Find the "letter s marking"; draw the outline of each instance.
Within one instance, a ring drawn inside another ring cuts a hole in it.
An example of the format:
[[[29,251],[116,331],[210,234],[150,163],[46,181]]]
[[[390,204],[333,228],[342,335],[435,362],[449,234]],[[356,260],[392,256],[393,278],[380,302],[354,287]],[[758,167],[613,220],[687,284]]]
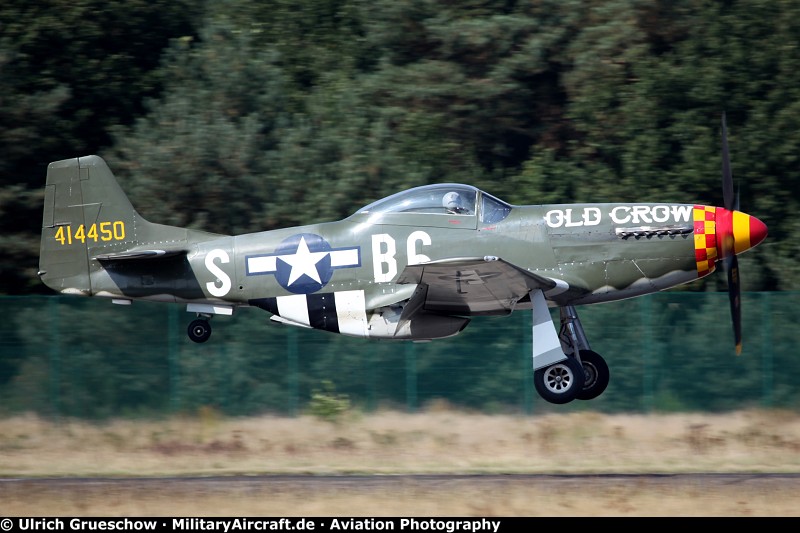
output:
[[[205,258],[205,265],[209,272],[217,278],[214,282],[208,282],[206,285],[208,292],[212,295],[218,297],[224,297],[230,290],[232,285],[230,277],[218,266],[213,262],[218,259],[222,263],[226,264],[230,262],[228,254],[224,250],[216,249],[208,253]]]

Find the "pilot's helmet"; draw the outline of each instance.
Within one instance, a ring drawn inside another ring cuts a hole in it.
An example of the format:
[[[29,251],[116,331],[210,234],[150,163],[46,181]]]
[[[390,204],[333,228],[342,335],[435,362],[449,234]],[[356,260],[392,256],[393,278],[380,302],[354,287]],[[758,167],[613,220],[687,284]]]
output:
[[[449,210],[456,211],[463,209],[463,208],[460,196],[456,191],[452,191],[445,194],[442,201],[443,207]]]

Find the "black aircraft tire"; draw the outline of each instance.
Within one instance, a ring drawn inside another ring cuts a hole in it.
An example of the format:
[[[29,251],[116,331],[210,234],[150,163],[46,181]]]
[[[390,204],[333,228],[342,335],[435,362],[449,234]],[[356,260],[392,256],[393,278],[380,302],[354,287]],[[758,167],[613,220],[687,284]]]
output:
[[[563,404],[573,401],[581,391],[585,380],[584,371],[580,363],[573,357],[568,358],[555,364],[535,371],[534,376],[534,384],[537,391],[544,400],[556,404]]]
[[[211,334],[211,328],[210,323],[206,320],[198,319],[191,322],[187,330],[188,335],[191,340],[197,343],[202,343],[207,341]]]
[[[609,367],[603,358],[595,352],[590,350],[581,350],[580,355],[585,375],[585,382],[583,388],[578,393],[576,398],[580,400],[590,400],[595,398],[602,394],[608,385],[610,377]]]

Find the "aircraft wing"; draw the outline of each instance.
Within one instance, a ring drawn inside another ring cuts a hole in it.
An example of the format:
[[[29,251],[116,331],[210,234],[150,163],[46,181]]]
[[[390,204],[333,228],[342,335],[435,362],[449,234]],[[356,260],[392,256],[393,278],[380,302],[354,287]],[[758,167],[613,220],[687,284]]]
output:
[[[517,302],[534,289],[550,290],[556,286],[555,281],[522,269],[497,257],[455,258],[407,266],[397,279],[400,284],[417,284],[427,290],[423,302],[420,302],[422,309],[432,312],[469,315],[492,314],[507,314],[513,310]]]

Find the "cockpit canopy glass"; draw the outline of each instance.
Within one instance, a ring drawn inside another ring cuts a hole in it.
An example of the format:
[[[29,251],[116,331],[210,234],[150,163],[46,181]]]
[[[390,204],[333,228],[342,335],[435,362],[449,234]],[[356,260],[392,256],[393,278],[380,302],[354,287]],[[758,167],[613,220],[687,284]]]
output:
[[[512,207],[508,204],[484,192],[482,196],[481,222],[484,224],[490,224],[499,222],[506,218],[511,211]]]
[[[368,205],[358,210],[358,213],[388,213],[393,212],[451,214],[475,214],[475,205],[477,189],[463,185],[452,184],[420,186],[419,187],[398,193]]]
[[[370,204],[358,210],[357,214],[418,213],[472,216],[476,215],[476,203],[480,195],[481,201],[481,222],[486,223],[495,223],[505,218],[511,212],[511,206],[494,197],[471,186],[460,184],[437,184],[423,186],[400,192]]]

